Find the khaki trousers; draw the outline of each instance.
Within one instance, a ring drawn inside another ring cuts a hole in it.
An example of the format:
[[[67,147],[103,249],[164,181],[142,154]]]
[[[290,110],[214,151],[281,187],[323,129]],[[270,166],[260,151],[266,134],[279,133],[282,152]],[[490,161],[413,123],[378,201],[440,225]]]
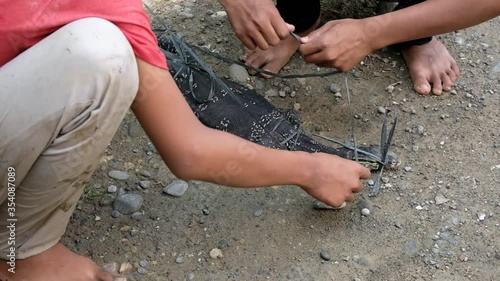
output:
[[[134,52],[122,32],[110,22],[95,18],[85,18],[66,25],[0,68],[0,258],[10,260],[11,247],[15,247],[17,259],[24,259],[40,253],[55,245],[65,233],[66,227],[87,182],[98,164],[98,159],[108,146],[138,91],[138,71]],[[16,226],[13,232],[12,222]]]

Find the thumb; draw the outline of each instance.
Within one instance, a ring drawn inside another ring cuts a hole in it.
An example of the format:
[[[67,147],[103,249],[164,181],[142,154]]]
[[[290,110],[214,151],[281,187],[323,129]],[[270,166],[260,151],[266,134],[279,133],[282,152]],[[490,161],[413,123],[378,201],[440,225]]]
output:
[[[287,28],[289,32],[293,32],[295,30],[295,26],[290,24],[286,23]]]
[[[309,34],[309,35],[302,37],[301,42],[301,43],[305,44],[315,40],[318,38],[319,38],[330,29],[342,21],[343,20],[333,20],[328,22],[321,27],[314,31]]]

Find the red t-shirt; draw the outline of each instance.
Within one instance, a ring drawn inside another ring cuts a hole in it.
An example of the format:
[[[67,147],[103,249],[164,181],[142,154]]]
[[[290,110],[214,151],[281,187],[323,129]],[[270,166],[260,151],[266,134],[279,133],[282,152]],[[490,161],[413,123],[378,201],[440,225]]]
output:
[[[21,53],[63,26],[78,19],[89,17],[98,17],[114,23],[124,34],[130,43],[137,57],[160,68],[167,69],[166,58],[158,48],[157,38],[151,30],[149,19],[143,8],[141,0],[0,0],[0,68]]]

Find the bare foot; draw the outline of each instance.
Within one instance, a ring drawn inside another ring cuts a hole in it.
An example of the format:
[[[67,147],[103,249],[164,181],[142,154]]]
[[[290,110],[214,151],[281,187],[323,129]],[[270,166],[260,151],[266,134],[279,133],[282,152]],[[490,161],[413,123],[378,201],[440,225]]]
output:
[[[432,41],[423,45],[412,46],[402,51],[404,57],[409,70],[410,75],[412,79],[415,90],[421,94],[429,94],[431,91],[431,83],[432,85],[432,92],[436,95],[441,95],[443,91],[450,91],[460,73],[459,69],[455,61],[446,48],[440,41],[433,37]]]
[[[278,73],[288,62],[293,55],[298,49],[301,43],[291,36],[290,36],[285,39],[281,41],[276,45],[264,50],[258,48],[254,50],[250,50],[246,49],[245,56],[244,54],[243,58],[246,64],[258,68],[264,69],[274,73]],[[308,30],[302,33],[298,33],[296,34],[302,37],[307,35],[315,29],[319,24],[319,18],[318,21]],[[273,76],[261,74],[265,78],[270,78]],[[253,75],[255,73],[249,72]]]
[[[72,252],[60,243],[46,251],[38,255],[25,259],[16,261],[15,273],[11,273],[7,271],[9,267],[6,262],[0,262],[0,280],[17,281],[112,281],[113,277],[110,273],[105,273],[91,260],[78,255]],[[115,279],[115,281],[125,279]]]

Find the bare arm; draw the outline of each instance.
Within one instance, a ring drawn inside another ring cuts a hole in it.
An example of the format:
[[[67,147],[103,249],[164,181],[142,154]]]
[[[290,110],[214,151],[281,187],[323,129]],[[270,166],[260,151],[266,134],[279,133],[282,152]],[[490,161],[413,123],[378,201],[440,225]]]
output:
[[[367,24],[381,25],[381,35],[373,37],[375,48],[378,49],[396,43],[402,42],[449,32],[473,26],[493,18],[500,15],[500,0],[428,0],[419,4],[400,10],[367,19]]]
[[[138,59],[140,88],[132,109],[149,137],[155,145],[166,164],[177,177],[185,179],[195,179],[232,186],[248,187],[290,184],[301,186],[304,190],[319,200],[333,206],[340,206],[343,201],[352,200],[353,193],[361,190],[360,178],[368,178],[369,171],[357,163],[334,156],[323,154],[311,154],[303,152],[293,152],[270,149],[247,141],[231,134],[209,128],[200,123],[191,110],[168,71],[157,68]]]
[[[300,50],[306,62],[313,63],[320,66],[331,67],[346,71],[351,69],[369,54],[375,50],[397,43],[444,33],[474,25],[500,15],[500,0],[428,0],[419,4],[404,9],[373,17],[362,19],[348,19],[331,21],[302,39]]]

